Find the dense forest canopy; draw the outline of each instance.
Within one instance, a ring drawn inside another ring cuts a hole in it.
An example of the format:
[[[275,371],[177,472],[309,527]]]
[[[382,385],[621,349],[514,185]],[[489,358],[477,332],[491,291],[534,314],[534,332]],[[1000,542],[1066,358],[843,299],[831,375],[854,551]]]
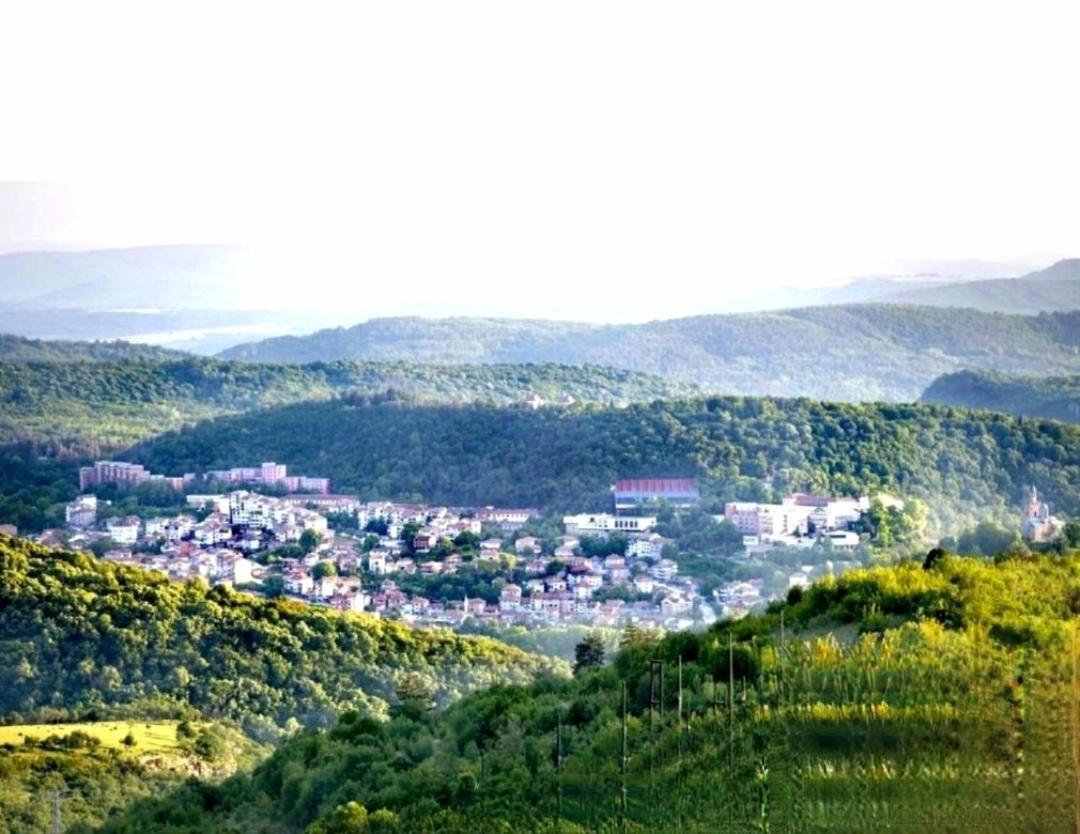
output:
[[[697,387],[637,372],[592,366],[576,367],[552,364],[463,366],[423,365],[407,362],[320,362],[307,365],[263,365],[190,357],[170,361],[38,362],[0,363],[0,443],[27,440],[40,442],[55,451],[93,455],[202,418],[306,400],[327,399],[342,393],[383,393],[390,389],[420,400],[434,402],[486,402],[504,405],[518,402],[532,391],[551,404],[563,394],[583,402],[616,403],[691,395]]]
[[[966,367],[1030,373],[1070,373],[1080,371],[1080,311],[1023,316],[958,309],[886,304],[859,304],[802,308],[784,311],[702,316],[629,325],[595,325],[568,322],[469,318],[432,319],[410,318],[376,319],[353,327],[326,330],[304,337],[281,337],[229,348],[221,356],[252,361],[299,362],[357,359],[454,363],[531,362],[589,363],[633,369],[694,382],[728,394],[802,396],[847,401],[913,401],[937,375]]]
[[[444,630],[421,630],[368,615],[347,615],[306,604],[258,598],[199,581],[178,583],[146,571],[103,562],[88,555],[54,550],[0,535],[0,715],[9,721],[68,718],[148,711],[171,713],[191,706],[205,717],[233,719],[253,733],[271,736],[289,724],[324,725],[343,709],[360,708],[383,715],[403,685],[423,684],[441,704],[469,690],[496,682],[525,681],[545,666],[539,658],[490,639],[459,636]]]
[[[940,530],[953,530],[962,523],[994,515],[1013,519],[1031,484],[1035,484],[1060,513],[1071,516],[1080,511],[1080,429],[1065,424],[921,405],[847,405],[798,400],[718,398],[637,404],[623,409],[588,407],[554,410],[509,410],[479,406],[429,406],[348,398],[332,402],[295,405],[211,421],[151,440],[131,450],[129,457],[164,473],[206,470],[248,461],[275,460],[333,479],[334,489],[366,496],[466,505],[496,504],[561,510],[602,509],[610,506],[610,486],[619,477],[699,477],[706,499],[763,496],[768,476],[776,493],[800,489],[849,495],[884,491],[924,500]]]
[[[657,636],[628,627],[611,662],[585,640],[574,679],[543,678],[527,686],[498,686],[467,696],[443,712],[431,712],[422,697],[404,703],[385,724],[350,712],[329,732],[307,732],[288,742],[252,773],[217,786],[189,783],[172,796],[137,804],[104,828],[117,834],[156,828],[180,832],[444,832],[763,831],[868,834],[891,828],[981,834],[987,831],[1068,831],[1075,815],[1074,760],[1067,728],[1078,704],[1071,656],[1080,604],[1080,553],[1062,556],[1008,557],[993,561],[936,554],[924,561],[853,572],[795,592],[764,614],[701,632]],[[653,662],[664,666],[663,682],[653,675]]]
[[[927,403],[957,406],[1080,423],[1080,375],[1044,376],[1009,375],[982,371],[962,371],[938,377],[923,394],[920,400]]]

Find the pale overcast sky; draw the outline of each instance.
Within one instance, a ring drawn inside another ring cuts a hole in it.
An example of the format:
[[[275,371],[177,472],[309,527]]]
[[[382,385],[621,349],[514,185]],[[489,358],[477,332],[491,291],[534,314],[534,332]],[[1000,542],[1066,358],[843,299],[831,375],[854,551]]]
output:
[[[967,258],[1027,263],[1080,252],[1079,3],[775,2],[447,2],[340,4],[130,3],[12,3],[0,13],[0,82],[3,92],[0,174],[4,180],[50,180],[62,185],[2,189],[0,250],[40,244],[94,246],[223,241],[268,244],[340,267],[343,297],[376,291],[473,305],[506,293],[530,315],[530,295],[559,296],[563,308],[589,310],[588,318],[633,318],[723,309],[723,297],[753,288],[820,284],[859,274],[896,270],[902,261]]]

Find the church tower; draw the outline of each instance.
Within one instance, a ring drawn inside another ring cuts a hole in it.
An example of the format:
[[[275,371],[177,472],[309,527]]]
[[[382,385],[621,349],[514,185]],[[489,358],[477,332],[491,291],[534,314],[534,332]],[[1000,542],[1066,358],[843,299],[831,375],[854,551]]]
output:
[[[1036,487],[1032,485],[1030,491],[1028,500],[1024,515],[1025,519],[1034,519],[1039,517],[1041,507],[1038,494]]]

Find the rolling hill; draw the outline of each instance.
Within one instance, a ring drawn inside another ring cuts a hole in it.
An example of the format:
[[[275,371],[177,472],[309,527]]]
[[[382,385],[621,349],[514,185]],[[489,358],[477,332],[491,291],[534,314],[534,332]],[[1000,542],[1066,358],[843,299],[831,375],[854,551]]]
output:
[[[633,325],[601,325],[533,320],[457,318],[431,320],[416,318],[377,319],[349,328],[326,329],[304,337],[282,337],[230,348],[221,354],[224,358],[258,362],[304,362],[346,359],[456,363],[541,362],[588,363],[637,370],[695,383],[726,393],[810,397],[849,401],[914,401],[936,376],[965,367],[1010,372],[1074,373],[1080,370],[1080,312],[1017,316],[966,310],[884,304],[863,304],[803,308],[778,312],[703,316]]]
[[[989,279],[907,289],[882,296],[881,300],[892,303],[971,308],[984,311],[1029,314],[1080,309],[1080,259],[1065,259],[1045,269],[1015,279]]]
[[[921,396],[921,402],[1003,412],[1020,415],[1061,420],[1069,422],[1080,422],[1080,375],[1042,377],[1038,376],[1014,376],[985,372],[962,371],[938,377]]]
[[[200,419],[310,399],[328,399],[344,393],[384,394],[388,391],[423,402],[459,403],[477,401],[505,405],[517,403],[532,391],[551,403],[564,394],[580,402],[622,403],[701,394],[695,386],[637,372],[589,366],[544,365],[422,365],[406,362],[338,362],[301,365],[263,365],[184,356],[146,348],[148,356],[175,356],[169,361],[130,360],[126,356],[139,357],[142,346],[30,342],[6,338],[0,345],[14,344],[22,357],[121,359],[125,361],[36,361],[0,362],[0,443],[31,441],[70,453],[94,455]]]

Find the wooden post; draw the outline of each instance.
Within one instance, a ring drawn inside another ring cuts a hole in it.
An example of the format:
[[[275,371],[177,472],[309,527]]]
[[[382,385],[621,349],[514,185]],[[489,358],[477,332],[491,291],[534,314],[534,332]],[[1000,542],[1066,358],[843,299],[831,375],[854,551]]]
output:
[[[627,684],[624,680],[622,684],[622,715],[621,738],[621,762],[620,766],[621,780],[621,821],[623,830],[625,830],[628,802],[628,796],[626,779],[627,775],[628,753],[627,718]]]

